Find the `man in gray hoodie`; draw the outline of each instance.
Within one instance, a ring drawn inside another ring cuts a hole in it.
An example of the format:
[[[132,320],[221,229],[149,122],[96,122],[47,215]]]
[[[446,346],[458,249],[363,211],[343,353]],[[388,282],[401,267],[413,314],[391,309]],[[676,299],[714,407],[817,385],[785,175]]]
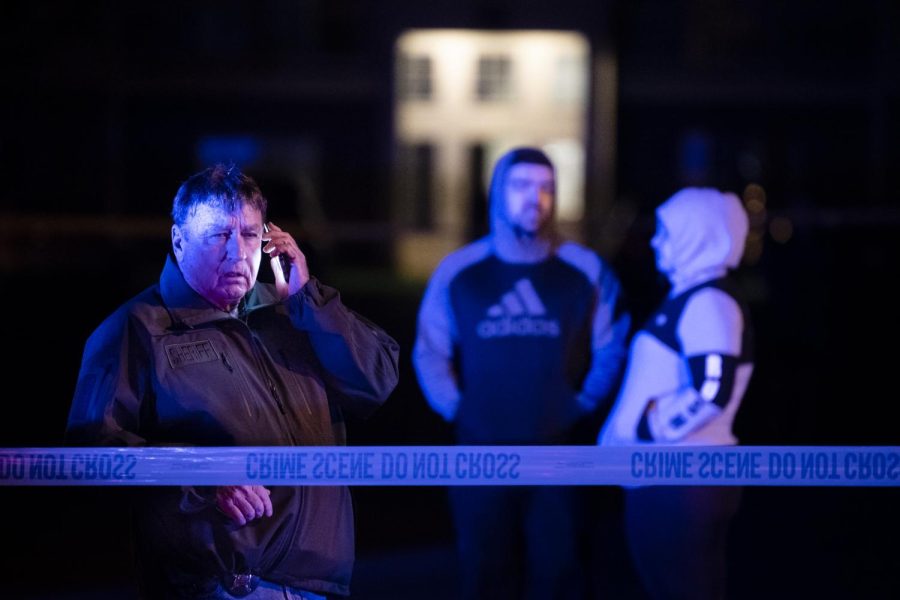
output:
[[[618,280],[611,268],[589,248],[559,238],[554,225],[556,179],[553,164],[540,149],[517,147],[503,156],[495,166],[489,194],[491,233],[445,257],[431,278],[419,312],[417,338],[413,358],[419,383],[432,409],[454,425],[457,443],[472,445],[572,444],[577,422],[595,410],[616,387],[630,318],[622,309]],[[464,598],[570,598],[582,588],[576,549],[577,515],[575,489],[559,486],[532,488],[462,487],[452,488],[450,497],[456,528]]]

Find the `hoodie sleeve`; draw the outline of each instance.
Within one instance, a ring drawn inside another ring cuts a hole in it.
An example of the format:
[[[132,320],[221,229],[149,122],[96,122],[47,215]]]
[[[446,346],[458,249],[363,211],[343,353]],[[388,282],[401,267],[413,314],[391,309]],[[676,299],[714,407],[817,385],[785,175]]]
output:
[[[566,242],[559,247],[558,254],[560,258],[580,271],[588,280],[594,291],[594,304],[591,322],[591,357],[589,369],[583,381],[578,400],[583,411],[590,412],[598,408],[601,403],[614,392],[619,380],[626,353],[626,345],[630,324],[630,316],[626,309],[619,280],[611,267],[592,250],[572,242]]]
[[[339,292],[312,277],[303,288],[287,301],[293,326],[306,332],[329,384],[343,396],[345,407],[358,416],[365,416],[385,401],[397,384],[399,375],[399,346],[393,338],[373,323],[349,309],[341,302]]]
[[[412,358],[419,384],[431,408],[448,422],[453,422],[461,397],[457,376],[453,367],[454,346],[456,337],[456,330],[453,312],[449,296],[449,278],[445,269],[439,268],[430,281],[423,298],[418,315],[417,335]]]
[[[626,342],[630,324],[630,315],[625,309],[621,288],[618,279],[610,267],[601,261],[599,276],[597,280],[597,299],[593,314],[591,344],[592,350],[591,365],[583,383],[579,401],[583,408],[590,411],[596,409],[602,401],[610,395],[618,382],[626,352]]]

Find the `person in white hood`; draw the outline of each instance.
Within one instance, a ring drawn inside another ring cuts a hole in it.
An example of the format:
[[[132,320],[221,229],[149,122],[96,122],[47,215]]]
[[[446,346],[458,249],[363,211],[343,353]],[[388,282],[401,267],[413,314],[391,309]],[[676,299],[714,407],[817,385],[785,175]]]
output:
[[[748,231],[748,216],[736,195],[709,188],[687,188],[676,193],[657,209],[657,231],[651,242],[659,269],[671,283],[671,291],[631,342],[625,376],[616,402],[597,440],[600,445],[672,444],[691,445],[732,445],[738,443],[731,428],[753,372],[753,342],[748,310],[729,271],[740,264]],[[625,491],[626,535],[635,566],[652,598],[723,598],[725,593],[725,547],[727,526],[737,509],[741,492],[737,487],[653,487],[630,488]]]

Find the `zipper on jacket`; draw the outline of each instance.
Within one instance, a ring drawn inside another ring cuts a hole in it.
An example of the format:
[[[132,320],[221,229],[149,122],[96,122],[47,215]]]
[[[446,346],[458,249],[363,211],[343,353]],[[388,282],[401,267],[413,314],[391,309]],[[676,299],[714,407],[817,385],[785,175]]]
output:
[[[227,369],[230,373],[234,373],[235,371],[234,367],[230,364],[224,352],[221,352],[220,354],[222,362]],[[246,397],[246,393],[242,393],[241,396],[247,412],[248,416],[252,418],[252,412]],[[240,374],[237,375],[240,377]]]
[[[303,401],[304,406],[306,409],[309,415],[312,415],[311,407],[305,393],[304,392],[301,385],[296,381],[296,374],[293,374],[295,381],[297,390]],[[287,358],[287,356],[283,349],[279,349],[279,354],[286,368],[290,369],[290,363]]]
[[[269,388],[270,392],[282,415],[287,415],[283,404],[279,396],[276,388],[272,380],[267,375],[266,381]]]
[[[266,385],[270,394],[281,414],[285,417],[287,413],[278,393],[265,362],[261,357],[265,356],[267,352],[265,348],[254,333],[248,326],[251,340],[251,345],[255,359],[256,359],[260,374],[264,377]]]
[[[250,346],[251,352],[256,362],[258,373],[263,377],[271,395],[282,417],[287,417],[286,410],[276,390],[265,361],[263,357],[268,356],[268,352],[249,325],[249,323],[242,320],[236,320],[241,323],[245,328],[250,341]],[[292,445],[300,445],[291,427],[282,418],[283,433],[286,434]]]

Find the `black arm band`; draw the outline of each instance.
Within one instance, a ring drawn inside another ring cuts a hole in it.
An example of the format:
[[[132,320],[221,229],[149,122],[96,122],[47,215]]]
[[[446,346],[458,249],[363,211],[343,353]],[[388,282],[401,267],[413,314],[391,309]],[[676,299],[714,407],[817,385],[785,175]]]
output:
[[[734,386],[736,370],[738,365],[738,357],[717,353],[710,353],[687,357],[693,385],[703,399],[724,409],[731,397]]]

